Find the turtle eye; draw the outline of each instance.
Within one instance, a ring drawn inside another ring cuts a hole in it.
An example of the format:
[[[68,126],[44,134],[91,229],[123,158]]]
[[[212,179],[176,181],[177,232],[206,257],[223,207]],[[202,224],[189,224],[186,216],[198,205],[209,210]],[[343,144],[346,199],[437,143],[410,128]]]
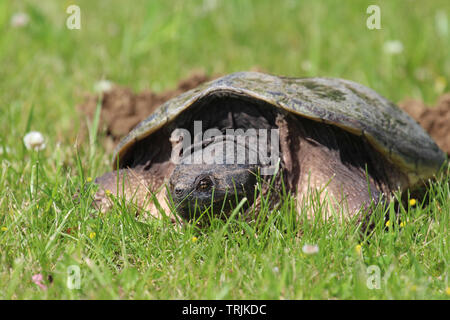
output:
[[[209,189],[212,185],[212,182],[210,178],[206,177],[202,179],[198,182],[197,189],[201,190],[205,190]]]

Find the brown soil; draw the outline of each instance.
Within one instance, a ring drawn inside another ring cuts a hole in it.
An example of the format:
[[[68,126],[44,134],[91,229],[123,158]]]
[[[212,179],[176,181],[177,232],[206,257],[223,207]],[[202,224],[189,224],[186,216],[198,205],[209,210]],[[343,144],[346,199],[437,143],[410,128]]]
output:
[[[443,151],[450,155],[450,93],[446,93],[439,98],[435,107],[431,108],[427,107],[423,102],[411,99],[405,100],[399,103],[399,106],[403,109],[419,123],[430,135],[436,142]]]
[[[115,86],[103,94],[99,126],[100,130],[105,130],[106,134],[106,138],[103,142],[105,146],[108,150],[112,150],[119,140],[127,134],[141,121],[147,117],[160,105],[168,100],[205,82],[211,80],[216,77],[211,77],[201,72],[196,72],[189,77],[180,81],[175,89],[165,91],[161,93],[156,93],[150,90],[146,90],[136,94],[129,88],[119,86]],[[77,109],[82,115],[86,115],[91,121],[94,117],[98,99],[98,95],[88,95],[83,104],[77,106]],[[86,128],[81,128],[81,134],[78,138],[79,142],[83,141],[87,131]]]
[[[141,121],[150,115],[157,107],[166,101],[207,81],[209,81],[217,77],[211,77],[201,72],[196,72],[186,79],[180,81],[177,88],[160,93],[156,93],[148,90],[135,94],[128,88],[116,86],[103,94],[102,107],[100,118],[100,128],[105,130],[107,138],[104,143],[108,150],[112,150],[119,140],[123,137],[135,126]],[[400,102],[398,105],[419,122],[437,143],[441,149],[450,155],[450,92],[441,96],[434,108],[430,108],[419,101],[410,99]],[[95,95],[91,95],[86,98],[85,102],[77,107],[80,113],[92,119],[95,113],[98,97]],[[80,130],[86,132],[85,127]],[[84,137],[77,138],[82,141]]]

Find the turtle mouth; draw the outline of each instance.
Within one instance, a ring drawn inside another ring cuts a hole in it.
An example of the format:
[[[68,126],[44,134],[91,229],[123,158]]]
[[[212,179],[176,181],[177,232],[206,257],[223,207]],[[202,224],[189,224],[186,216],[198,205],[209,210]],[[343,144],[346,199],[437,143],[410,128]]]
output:
[[[210,194],[202,194],[194,195],[195,190],[185,196],[180,198],[174,195],[173,200],[177,214],[186,220],[194,220],[205,217],[228,217],[231,213],[236,204],[234,203],[236,198],[242,198],[226,191],[224,192],[214,192]]]

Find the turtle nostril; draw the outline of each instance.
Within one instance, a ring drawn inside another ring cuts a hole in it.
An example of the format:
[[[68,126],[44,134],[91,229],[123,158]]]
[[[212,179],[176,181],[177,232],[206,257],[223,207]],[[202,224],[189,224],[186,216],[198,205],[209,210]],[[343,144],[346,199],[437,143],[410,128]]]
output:
[[[174,191],[176,196],[181,196],[183,193],[183,189],[179,187],[175,187]]]

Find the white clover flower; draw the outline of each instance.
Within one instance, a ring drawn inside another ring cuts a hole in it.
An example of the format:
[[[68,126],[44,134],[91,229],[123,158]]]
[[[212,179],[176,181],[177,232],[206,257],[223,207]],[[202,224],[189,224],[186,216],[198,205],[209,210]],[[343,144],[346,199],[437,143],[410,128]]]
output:
[[[106,92],[111,90],[113,86],[113,84],[111,81],[107,80],[100,80],[95,83],[94,88],[95,91],[100,93],[102,92]]]
[[[11,18],[11,20],[10,22],[11,26],[17,28],[26,26],[29,22],[29,15],[23,12],[17,12],[19,13],[15,13]]]
[[[274,273],[279,273],[279,268],[275,266],[272,270]]]
[[[301,68],[305,71],[311,71],[313,66],[312,65],[311,61],[307,60],[306,60],[301,63]]]
[[[445,11],[440,11],[442,10],[438,11],[437,11],[435,15],[435,24],[436,30],[439,35],[443,37],[445,37],[448,35],[449,25],[447,15]]]
[[[6,147],[0,146],[0,155],[7,154],[8,154],[12,151],[11,150],[7,145]]]
[[[207,13],[213,11],[218,7],[219,3],[219,1],[217,0],[203,0],[202,9],[202,13]]]
[[[318,245],[314,245],[306,244],[302,247],[302,251],[306,254],[310,255],[315,254],[319,252],[319,248]]]
[[[402,53],[403,51],[403,45],[401,41],[397,40],[392,40],[385,42],[383,46],[383,51],[387,54],[393,55]]]
[[[25,135],[23,139],[26,147],[29,150],[39,151],[44,149],[46,146],[44,137],[40,132],[32,131]]]

